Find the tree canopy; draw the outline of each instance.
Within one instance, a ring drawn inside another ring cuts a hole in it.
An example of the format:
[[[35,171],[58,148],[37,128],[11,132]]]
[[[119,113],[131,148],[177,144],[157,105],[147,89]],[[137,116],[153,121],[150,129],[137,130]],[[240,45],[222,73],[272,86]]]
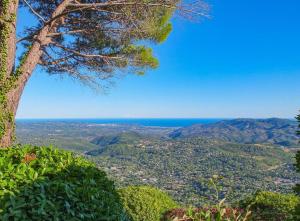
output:
[[[160,43],[164,41],[172,30],[172,26],[170,20],[176,9],[180,9],[182,13],[187,15],[203,13],[204,5],[201,1],[188,6],[183,6],[179,0],[148,0],[130,1],[118,0],[100,1],[95,0],[73,1],[69,0],[61,1],[47,1],[23,0],[21,5],[28,8],[39,20],[39,24],[26,30],[27,36],[19,40],[29,47],[38,37],[38,33],[47,25],[49,25],[46,43],[41,47],[42,53],[39,63],[49,74],[67,74],[84,82],[90,84],[98,83],[98,80],[105,80],[113,78],[116,70],[139,74],[143,74],[147,68],[156,68],[158,65],[158,60],[153,56],[152,49],[148,47],[149,43]],[[67,3],[64,10],[56,16],[55,12],[63,2]]]

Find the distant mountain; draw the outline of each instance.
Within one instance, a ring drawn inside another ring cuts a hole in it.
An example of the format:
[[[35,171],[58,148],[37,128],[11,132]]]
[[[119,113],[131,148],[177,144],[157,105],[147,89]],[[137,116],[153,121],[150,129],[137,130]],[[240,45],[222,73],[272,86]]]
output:
[[[177,129],[168,135],[172,138],[185,138],[198,137],[209,138],[232,142],[241,143],[269,143],[289,147],[299,147],[299,137],[296,136],[297,126],[298,126],[296,121],[285,119],[271,118],[269,119],[242,119],[226,120],[211,124],[198,124],[191,126]]]

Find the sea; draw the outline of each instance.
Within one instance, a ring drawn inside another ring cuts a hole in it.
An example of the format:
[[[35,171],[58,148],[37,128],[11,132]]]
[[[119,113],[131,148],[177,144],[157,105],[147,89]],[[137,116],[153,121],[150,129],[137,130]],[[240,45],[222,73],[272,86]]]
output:
[[[119,119],[115,118],[109,119],[105,118],[107,119],[17,119],[17,124],[18,122],[25,123],[42,123],[52,122],[75,123],[80,123],[87,124],[85,123],[94,124],[119,124],[134,125],[147,126],[168,127],[183,127],[190,126],[196,124],[208,124],[215,123],[222,120],[226,120],[225,119],[217,118],[138,118],[121,118]]]

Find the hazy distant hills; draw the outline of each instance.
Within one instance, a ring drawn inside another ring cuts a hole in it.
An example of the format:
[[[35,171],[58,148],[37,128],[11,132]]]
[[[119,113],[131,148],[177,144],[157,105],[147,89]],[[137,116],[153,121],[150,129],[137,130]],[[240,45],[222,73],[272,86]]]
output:
[[[125,143],[130,144],[143,138],[150,139],[166,139],[197,138],[202,138],[244,144],[268,143],[291,148],[295,147],[299,148],[298,138],[296,134],[297,128],[297,122],[292,120],[273,118],[271,119],[242,119],[226,120],[208,124],[197,124],[186,127],[154,127],[131,125],[98,124],[75,122],[38,122],[17,122],[17,135],[19,143],[26,143],[42,145],[48,145],[52,144],[62,148],[76,150],[84,152],[111,145]]]
[[[272,118],[268,119],[242,119],[226,120],[211,124],[199,124],[174,130],[168,135],[172,138],[187,138],[198,137],[209,138],[232,142],[239,143],[269,143],[289,147],[299,147],[299,137],[296,136],[297,126],[298,126],[296,121],[285,119]]]

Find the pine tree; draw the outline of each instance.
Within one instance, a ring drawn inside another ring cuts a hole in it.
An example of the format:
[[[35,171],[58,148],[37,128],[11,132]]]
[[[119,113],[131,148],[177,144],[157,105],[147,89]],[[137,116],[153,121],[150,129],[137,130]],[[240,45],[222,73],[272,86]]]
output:
[[[158,67],[158,60],[152,55],[152,49],[148,47],[149,42],[156,44],[163,42],[167,37],[172,29],[170,19],[176,11],[187,18],[193,18],[205,15],[206,5],[199,0],[192,4],[184,5],[178,0],[46,0],[0,0],[0,146],[4,147],[11,145],[14,135],[14,119],[24,87],[38,65],[50,74],[67,75],[79,80],[83,83],[93,87],[100,86],[104,87],[120,73],[124,72],[129,73],[143,74],[147,69]],[[25,24],[29,27],[22,38],[16,39],[17,25],[16,27],[17,14],[19,7],[24,7],[37,18],[36,24]],[[16,47],[21,44],[26,49],[16,68]]]

